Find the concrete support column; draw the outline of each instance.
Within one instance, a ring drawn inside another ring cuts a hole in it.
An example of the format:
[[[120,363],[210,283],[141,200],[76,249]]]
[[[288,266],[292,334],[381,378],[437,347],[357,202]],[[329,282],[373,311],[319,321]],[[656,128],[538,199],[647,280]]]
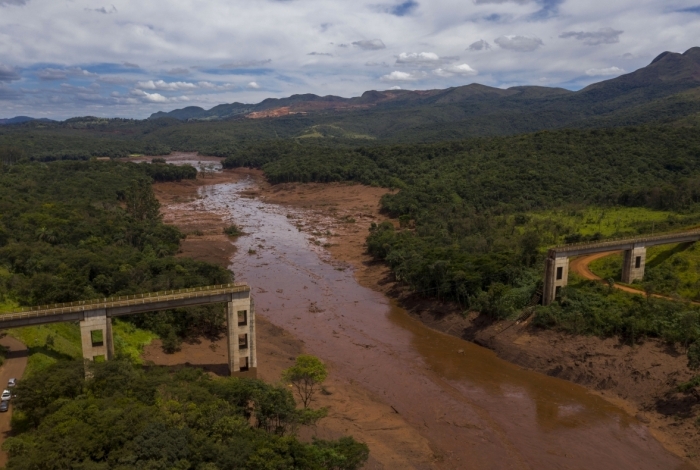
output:
[[[624,251],[624,255],[622,275],[622,283],[631,283],[635,280],[643,280],[644,275],[646,256],[646,247],[644,246],[635,244],[633,249]]]
[[[84,359],[92,361],[96,359],[109,360],[113,358],[114,354],[114,350],[112,334],[111,319],[106,314],[106,309],[85,312],[84,320],[80,320],[82,350]]]
[[[232,294],[231,301],[227,303],[226,309],[227,323],[227,339],[229,368],[231,376],[238,376],[255,377],[257,368],[255,341],[254,312],[250,292],[241,292]]]
[[[568,284],[569,258],[565,256],[558,255],[554,250],[550,250],[546,261],[543,300],[543,305],[549,305],[558,297],[560,289]]]

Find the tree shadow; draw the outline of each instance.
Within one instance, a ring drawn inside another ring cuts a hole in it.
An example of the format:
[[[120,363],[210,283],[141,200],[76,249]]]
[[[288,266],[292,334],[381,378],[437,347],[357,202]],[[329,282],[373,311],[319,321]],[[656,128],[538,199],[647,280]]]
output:
[[[46,346],[30,346],[26,351],[25,355],[29,355],[33,354],[40,353],[53,359],[57,361],[64,360],[74,360],[74,357],[64,353],[55,350]],[[17,353],[21,353],[21,351],[17,351]],[[21,355],[17,357],[22,357]]]
[[[700,402],[700,395],[696,392],[688,393],[672,392],[656,401],[655,406],[656,411],[666,416],[677,416],[683,418],[689,418],[695,415],[694,414],[693,410]]]
[[[661,252],[656,256],[650,262],[646,263],[646,268],[654,268],[661,264],[675,254],[685,251],[692,246],[694,242],[688,242],[686,243],[681,243],[673,247],[668,249]]]
[[[209,372],[221,377],[230,377],[228,365],[224,363],[210,364],[194,364],[187,362],[182,364],[168,365],[157,365],[151,361],[144,364],[144,368],[163,368],[175,372],[187,368],[204,370],[205,372]]]

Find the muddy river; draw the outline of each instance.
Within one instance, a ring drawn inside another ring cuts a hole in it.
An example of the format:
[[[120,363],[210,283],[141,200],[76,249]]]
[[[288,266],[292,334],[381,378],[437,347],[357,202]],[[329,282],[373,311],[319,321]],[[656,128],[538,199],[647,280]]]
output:
[[[321,246],[325,240],[317,234],[314,239],[296,226],[305,220],[304,213],[290,208],[265,203],[241,193],[255,187],[252,179],[199,188],[201,199],[181,205],[181,209],[224,213],[247,233],[237,240],[238,250],[231,262],[237,281],[247,281],[253,288],[257,313],[303,340],[308,351],[328,362],[347,380],[358,383],[382,398],[429,440],[435,453],[441,457],[438,467],[461,469],[672,469],[691,468],[665,449],[643,425],[617,407],[577,385],[521,369],[496,357],[491,351],[425,327],[381,294],[360,286],[353,276],[352,269],[334,262]]]

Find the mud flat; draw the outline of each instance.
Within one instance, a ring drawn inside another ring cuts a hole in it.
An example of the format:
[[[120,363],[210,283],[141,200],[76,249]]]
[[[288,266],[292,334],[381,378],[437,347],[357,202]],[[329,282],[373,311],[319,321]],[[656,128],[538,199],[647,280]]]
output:
[[[238,251],[232,257],[237,280],[246,280],[254,287],[258,314],[266,319],[271,330],[258,337],[260,359],[261,375],[267,380],[275,380],[281,369],[288,366],[296,350],[278,350],[280,337],[271,333],[279,330],[301,349],[325,359],[331,367],[331,394],[320,398],[333,410],[331,418],[322,422],[322,433],[349,433],[369,443],[376,468],[693,468],[668,449],[682,455],[683,450],[657,432],[666,449],[645,424],[624,409],[577,385],[523,369],[498,358],[494,352],[426,327],[377,290],[396,290],[381,267],[371,265],[361,255],[367,225],[378,218],[376,202],[380,192],[367,199],[363,188],[343,185],[271,187],[256,182],[256,175],[232,172],[231,181],[197,187],[197,199],[164,205],[166,216],[191,221],[200,213],[217,213],[223,225],[233,219],[248,234],[237,239]],[[446,328],[452,335],[465,336],[465,325],[453,324]],[[450,313],[442,312],[435,326],[448,326]],[[201,358],[202,363],[224,363],[223,358]],[[415,304],[414,316],[432,311]],[[191,345],[214,352],[211,345]],[[302,202],[315,199],[321,207]],[[180,361],[192,356],[184,350]],[[376,419],[362,419],[374,411]]]

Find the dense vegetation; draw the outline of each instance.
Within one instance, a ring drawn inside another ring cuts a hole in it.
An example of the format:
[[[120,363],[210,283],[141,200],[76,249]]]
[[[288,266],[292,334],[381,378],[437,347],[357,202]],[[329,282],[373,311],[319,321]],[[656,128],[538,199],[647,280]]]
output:
[[[171,165],[129,164],[91,161],[76,162],[32,163],[0,166],[0,303],[8,301],[20,305],[36,305],[230,282],[232,274],[221,267],[174,256],[183,236],[175,227],[164,225],[160,218],[158,201],[154,197],[151,187],[152,179],[173,180],[197,176],[191,167],[178,168]],[[180,335],[204,333],[212,334],[220,329],[224,315],[203,307],[175,312],[165,312],[134,317],[133,321],[158,333],[175,348]]]
[[[90,365],[92,378],[85,379],[82,361],[67,361],[56,364],[39,377],[29,377],[18,384],[14,401],[13,429],[16,435],[6,440],[3,446],[10,456],[7,468],[16,470],[80,468],[87,469],[181,469],[185,470],[268,469],[350,470],[359,468],[367,460],[368,448],[348,437],[333,441],[315,440],[310,444],[300,442],[294,435],[300,426],[313,423],[323,416],[323,410],[297,409],[292,393],[285,387],[268,385],[260,381],[234,378],[213,379],[198,369],[185,369],[175,372],[160,368],[139,368],[126,361],[114,361]]]
[[[573,282],[563,290],[560,301],[546,307],[538,307],[534,325],[549,328],[556,327],[575,334],[593,334],[605,337],[617,336],[627,343],[631,344],[648,337],[660,338],[684,351],[700,340],[700,308],[684,303],[637,295],[629,295],[611,286],[591,281]]]

